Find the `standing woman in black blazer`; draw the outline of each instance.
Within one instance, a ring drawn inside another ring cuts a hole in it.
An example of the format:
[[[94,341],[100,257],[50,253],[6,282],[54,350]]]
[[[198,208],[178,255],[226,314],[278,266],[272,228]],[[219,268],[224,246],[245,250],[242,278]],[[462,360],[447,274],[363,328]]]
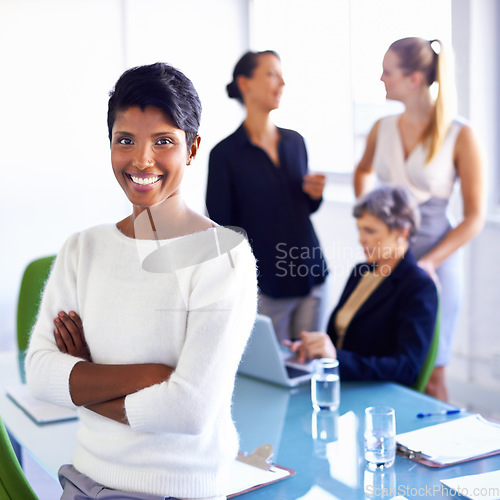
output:
[[[376,189],[358,200],[354,208],[354,213],[359,231],[359,239],[366,257],[366,262],[354,266],[338,304],[331,315],[326,334],[321,332],[302,332],[301,340],[292,344],[292,349],[298,352],[301,361],[318,357],[337,357],[342,380],[381,380],[392,381],[411,386],[415,383],[424,363],[434,332],[438,302],[436,286],[427,273],[418,266],[412,253],[408,250],[409,240],[416,232],[420,217],[416,203],[405,188],[388,186]]]
[[[233,80],[227,87],[228,95],[244,104],[247,115],[242,125],[232,134],[214,147],[210,155],[206,204],[210,217],[220,225],[241,227],[246,231],[257,261],[259,273],[259,312],[271,317],[279,339],[297,339],[303,330],[316,330],[322,328],[321,319],[324,311],[327,268],[310,216],[321,204],[325,178],[320,174],[308,174],[307,153],[303,137],[295,131],[277,127],[271,119],[270,112],[278,108],[284,85],[280,57],[273,51],[247,52],[235,66]]]

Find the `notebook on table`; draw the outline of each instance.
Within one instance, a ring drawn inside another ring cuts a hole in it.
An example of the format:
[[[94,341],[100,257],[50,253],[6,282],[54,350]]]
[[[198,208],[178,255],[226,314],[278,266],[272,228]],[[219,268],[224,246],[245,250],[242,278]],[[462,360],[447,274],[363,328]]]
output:
[[[21,384],[7,388],[7,396],[31,418],[36,424],[45,424],[77,419],[78,417],[76,410],[69,408],[62,407],[57,405],[36,399],[29,393],[28,387],[24,384]]]

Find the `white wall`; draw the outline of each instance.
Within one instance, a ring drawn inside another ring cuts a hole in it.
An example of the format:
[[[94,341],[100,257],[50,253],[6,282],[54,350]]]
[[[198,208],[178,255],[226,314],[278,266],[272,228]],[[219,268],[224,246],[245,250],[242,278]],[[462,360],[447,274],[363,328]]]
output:
[[[496,0],[453,0],[454,43],[457,63],[459,103],[459,111],[469,118],[480,141],[484,154],[489,180],[487,187],[488,195],[488,219],[484,230],[467,246],[466,285],[466,295],[456,340],[453,358],[448,371],[452,398],[460,405],[464,401],[481,406],[487,404],[486,411],[500,419],[500,402],[498,398],[500,387],[500,339],[497,331],[500,320],[500,311],[498,305],[500,294],[500,271],[497,264],[500,241],[499,197],[500,151],[498,140],[500,122],[498,89],[500,85],[499,41],[500,23],[500,3]]]
[[[13,346],[17,294],[24,267],[28,261],[42,255],[56,253],[69,234],[94,224],[117,221],[129,214],[129,205],[115,180],[110,167],[106,122],[108,92],[124,69],[133,65],[164,61],[180,68],[195,84],[203,104],[201,149],[184,182],[185,195],[196,209],[203,210],[208,153],[213,145],[237,127],[242,117],[241,107],[225,96],[225,85],[229,82],[235,62],[248,47],[248,0],[182,0],[0,0],[0,69],[0,94],[2,101],[0,124],[0,172],[0,211],[2,218],[0,297],[0,348]]]

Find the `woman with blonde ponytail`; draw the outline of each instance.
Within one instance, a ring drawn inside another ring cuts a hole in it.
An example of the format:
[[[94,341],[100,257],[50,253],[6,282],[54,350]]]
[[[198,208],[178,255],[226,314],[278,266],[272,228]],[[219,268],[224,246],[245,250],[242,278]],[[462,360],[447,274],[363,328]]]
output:
[[[435,367],[426,390],[432,396],[447,400],[444,368],[451,357],[453,337],[460,307],[463,285],[461,247],[479,233],[484,223],[484,169],[477,141],[471,128],[463,119],[458,119],[454,108],[455,100],[454,86],[447,67],[446,53],[440,41],[412,37],[394,41],[385,54],[381,79],[385,86],[387,98],[404,103],[405,110],[399,115],[385,117],[375,123],[368,137],[365,152],[355,171],[354,178],[355,194],[359,196],[370,190],[375,174],[379,183],[403,185],[410,189],[418,200],[422,217],[421,226],[411,247],[419,263],[436,282],[440,291],[440,330],[439,349]],[[460,179],[463,204],[463,218],[459,224],[453,225],[447,214],[448,203],[458,178]],[[433,86],[437,86],[437,97],[433,97]]]

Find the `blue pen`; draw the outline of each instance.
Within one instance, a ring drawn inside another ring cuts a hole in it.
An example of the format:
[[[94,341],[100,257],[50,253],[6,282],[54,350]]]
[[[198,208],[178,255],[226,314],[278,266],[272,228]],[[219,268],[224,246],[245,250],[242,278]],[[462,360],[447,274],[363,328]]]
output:
[[[437,412],[419,413],[417,414],[417,418],[422,418],[430,416],[441,415],[450,415],[460,413],[466,410],[463,408],[459,409],[445,410]]]

